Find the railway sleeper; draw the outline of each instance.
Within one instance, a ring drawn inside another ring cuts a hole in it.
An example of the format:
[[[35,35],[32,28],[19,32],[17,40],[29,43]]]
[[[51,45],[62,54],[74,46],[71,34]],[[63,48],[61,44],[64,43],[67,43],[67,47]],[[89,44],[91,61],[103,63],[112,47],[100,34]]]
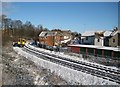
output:
[[[105,73],[101,72],[101,73],[97,71],[98,72],[95,72],[99,78],[100,77],[107,78],[105,77],[104,76],[108,76],[108,77],[113,79],[120,80],[118,77],[110,75],[107,74],[107,75]],[[91,72],[95,73],[93,71],[88,68],[84,68],[86,67],[82,68],[84,67],[78,68],[79,66],[72,65],[70,68],[72,68],[78,70],[78,69],[87,73],[91,73],[89,72],[93,73]],[[72,64],[67,63],[67,64],[68,65],[64,64],[65,65],[68,67]],[[111,71],[110,67],[109,69],[108,67],[107,71]],[[46,57],[49,59],[53,59],[52,58],[45,56]],[[85,64],[83,61],[82,64],[87,65],[89,64]],[[96,67],[100,69],[103,67]],[[38,55],[35,51],[34,53],[37,55]],[[56,61],[59,63],[60,63],[58,60]],[[55,58],[53,61],[55,62]],[[47,52],[46,54],[48,55]],[[43,54],[45,54],[44,52]],[[101,76],[102,74],[103,76]],[[29,51],[30,51],[30,50],[29,49]],[[31,52],[32,52],[32,51],[31,50]],[[39,55],[40,55],[40,54],[39,53]],[[63,59],[63,58],[62,57],[62,59]],[[73,62],[74,62],[74,61],[73,60]],[[63,63],[62,64],[63,66]]]
[[[99,68],[98,65],[93,66],[96,68],[96,67],[100,69],[107,71],[107,72],[110,71],[112,72],[110,68],[109,68],[106,70],[106,67],[99,66]],[[58,56],[60,58],[71,61],[71,62],[80,63],[80,62],[74,61],[71,59],[69,59]],[[91,64],[83,62],[81,62],[83,65],[91,66]],[[51,57],[51,55],[57,57],[56,55],[50,54],[44,52],[44,54],[50,55]],[[34,51],[41,52],[37,50],[36,50]],[[42,51],[42,53],[43,53],[43,52]],[[93,65],[94,65],[94,64],[93,63]],[[119,73],[119,72],[118,71],[118,73]]]

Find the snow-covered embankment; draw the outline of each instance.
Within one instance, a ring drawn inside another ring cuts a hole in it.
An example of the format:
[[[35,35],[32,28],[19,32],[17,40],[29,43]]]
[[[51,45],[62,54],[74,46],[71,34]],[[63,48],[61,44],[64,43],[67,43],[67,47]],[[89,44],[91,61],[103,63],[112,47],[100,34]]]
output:
[[[41,66],[47,69],[49,69],[52,71],[50,72],[55,72],[56,74],[60,76],[68,82],[70,82],[72,84],[78,84],[76,83],[83,85],[108,85],[106,84],[111,85],[115,85],[118,83],[112,82],[111,81],[96,77],[97,76],[93,76],[89,74],[84,73],[79,71],[73,70],[69,68],[53,63],[42,59],[37,57],[34,55],[32,55],[24,51],[20,48],[16,47],[14,47],[14,50],[19,54],[26,57],[28,59],[34,62],[36,65]]]

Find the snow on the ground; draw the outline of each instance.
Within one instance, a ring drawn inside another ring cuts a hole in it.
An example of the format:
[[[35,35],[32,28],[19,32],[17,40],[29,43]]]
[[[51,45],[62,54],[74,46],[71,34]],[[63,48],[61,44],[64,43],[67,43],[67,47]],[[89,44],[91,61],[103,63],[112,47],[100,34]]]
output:
[[[119,68],[111,66],[107,66],[93,62],[90,62],[81,57],[73,56],[65,54],[62,52],[56,52],[48,50],[41,48],[30,45],[27,43],[26,44],[26,45],[36,50],[42,51],[48,53],[60,56],[71,59],[84,62],[96,65],[109,68],[118,70]]]
[[[26,57],[28,59],[33,61],[36,65],[41,66],[47,69],[48,69],[52,70],[50,71],[55,73],[64,79],[72,84],[77,85],[75,84],[86,85],[117,85],[117,83],[107,80],[88,74],[84,73],[83,72],[74,70],[63,66],[58,64],[53,63],[43,59],[39,58],[36,56],[31,54],[24,51],[20,48],[16,47],[14,47],[14,50],[19,54]],[[38,48],[41,50],[44,50],[42,49]],[[47,50],[44,51],[48,52]],[[36,79],[37,81],[37,76]]]
[[[19,55],[17,52],[13,51],[9,51],[5,49],[3,49],[2,58],[2,62],[0,62],[0,70],[2,67],[2,76],[0,73],[0,77],[2,78],[0,81],[0,85],[47,85],[45,84],[52,85],[50,84],[55,85],[67,85],[67,82],[66,81],[62,79],[54,73],[52,73],[46,69],[42,67],[38,66],[35,65],[35,63],[28,59],[23,56]]]

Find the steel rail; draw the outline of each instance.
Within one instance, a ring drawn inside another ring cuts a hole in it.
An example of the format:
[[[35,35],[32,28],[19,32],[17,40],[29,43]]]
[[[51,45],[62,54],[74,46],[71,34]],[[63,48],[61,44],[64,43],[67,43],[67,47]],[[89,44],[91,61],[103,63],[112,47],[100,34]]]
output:
[[[81,61],[75,60],[68,58],[62,57],[57,55],[51,54],[41,51],[33,49],[28,46],[24,46],[27,47],[37,52],[42,52],[40,53],[46,54],[50,56],[56,57],[61,59],[75,63],[85,65],[86,66],[95,68],[106,71],[106,72],[110,72],[115,74],[120,75],[120,70],[112,69],[105,66],[102,66],[94,64],[88,63]]]
[[[100,77],[104,79],[106,79],[120,84],[120,76],[119,76],[116,74],[108,72],[104,72],[103,70],[91,68],[87,66],[84,65],[84,66],[81,64],[79,64],[79,65],[67,60],[56,58],[56,56],[49,55],[46,53],[38,51],[36,51],[33,49],[29,47],[25,46],[24,51],[26,51],[34,55],[36,55],[36,56],[49,61],[59,64],[64,66],[78,71],[82,71],[82,72],[90,74],[95,76]]]

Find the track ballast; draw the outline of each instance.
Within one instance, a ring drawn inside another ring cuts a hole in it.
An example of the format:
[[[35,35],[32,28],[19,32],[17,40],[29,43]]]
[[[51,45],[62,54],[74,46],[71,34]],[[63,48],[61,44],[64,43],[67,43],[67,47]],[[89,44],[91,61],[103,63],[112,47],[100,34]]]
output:
[[[105,79],[115,82],[119,84],[120,84],[120,71],[118,70],[113,69],[97,65],[84,62],[71,59],[59,56],[52,54],[51,54],[41,51],[31,48],[29,45],[25,45],[23,49],[25,51],[29,52],[29,53],[34,55],[45,60],[61,65],[72,69],[74,70],[81,71],[85,73],[89,74]]]

